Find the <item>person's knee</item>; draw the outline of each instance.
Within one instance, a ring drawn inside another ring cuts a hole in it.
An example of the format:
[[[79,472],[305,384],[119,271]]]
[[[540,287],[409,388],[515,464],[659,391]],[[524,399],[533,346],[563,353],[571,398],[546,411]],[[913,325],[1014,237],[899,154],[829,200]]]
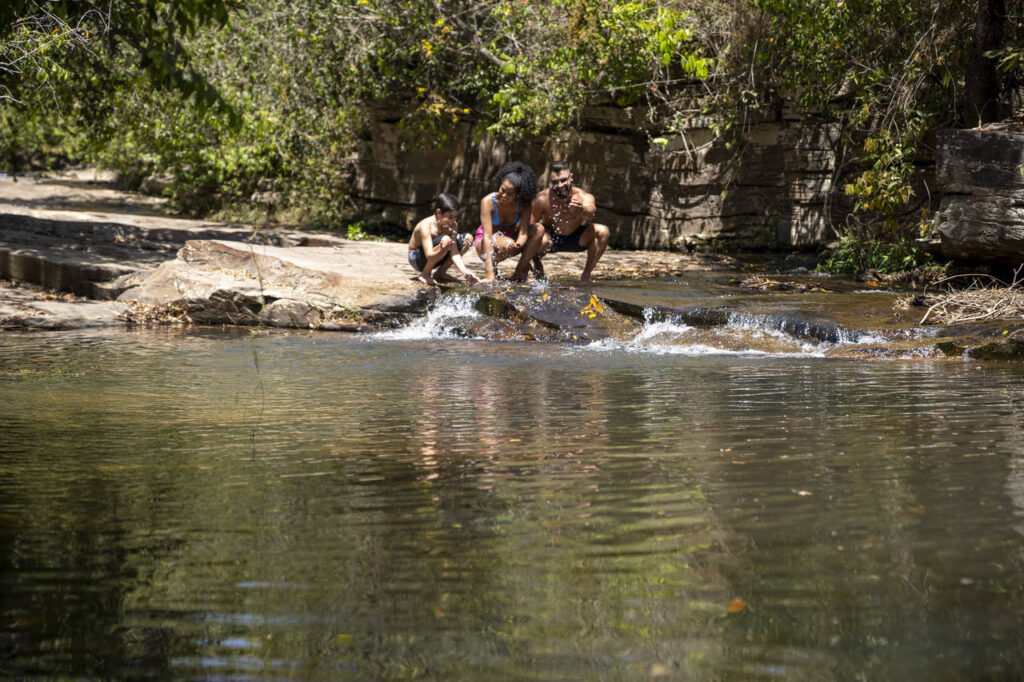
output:
[[[542,256],[547,254],[553,246],[553,242],[548,234],[544,232],[541,237],[540,246],[538,250],[538,255]]]
[[[606,246],[610,238],[610,229],[606,225],[600,224],[594,224],[595,235],[601,245]]]

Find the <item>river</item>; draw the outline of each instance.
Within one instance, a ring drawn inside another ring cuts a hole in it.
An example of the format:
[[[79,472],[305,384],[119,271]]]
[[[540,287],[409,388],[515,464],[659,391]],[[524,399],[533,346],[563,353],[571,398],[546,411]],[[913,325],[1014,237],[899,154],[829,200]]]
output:
[[[1024,373],[1022,364],[934,358],[890,360],[838,359],[794,343],[779,353],[657,341],[667,330],[651,322],[629,342],[547,343],[457,337],[435,318],[402,330],[372,335],[205,329],[199,328],[0,336],[0,675],[16,678],[576,680],[943,680],[1024,678]]]

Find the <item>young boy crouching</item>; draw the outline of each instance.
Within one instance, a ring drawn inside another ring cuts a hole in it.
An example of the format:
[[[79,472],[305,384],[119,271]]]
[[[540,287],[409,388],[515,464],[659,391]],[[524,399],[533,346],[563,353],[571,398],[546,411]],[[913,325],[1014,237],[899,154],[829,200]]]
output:
[[[458,233],[458,217],[461,207],[459,200],[450,193],[440,193],[436,199],[434,214],[420,221],[413,230],[409,243],[408,260],[413,269],[420,273],[417,279],[425,284],[432,286],[439,282],[453,282],[459,280],[446,274],[453,262],[467,283],[476,283],[480,280],[467,270],[461,256],[473,245],[472,235]]]

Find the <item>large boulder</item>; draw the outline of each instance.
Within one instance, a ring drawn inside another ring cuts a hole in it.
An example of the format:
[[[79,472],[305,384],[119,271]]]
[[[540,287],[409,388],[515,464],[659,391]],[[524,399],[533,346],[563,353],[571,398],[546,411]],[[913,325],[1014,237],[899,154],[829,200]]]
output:
[[[295,328],[354,329],[378,325],[386,318],[424,309],[428,291],[416,282],[406,262],[404,244],[344,241],[333,247],[286,248],[218,240],[193,240],[186,243],[175,260],[164,262],[136,286],[125,290],[118,299],[155,309],[174,308],[197,323],[252,324]]]
[[[991,127],[982,129],[940,131],[937,140],[937,172],[941,191],[945,193],[936,218],[936,225],[944,254],[951,259],[963,261],[991,261],[1014,265],[1024,262],[1024,134],[1008,128]]]

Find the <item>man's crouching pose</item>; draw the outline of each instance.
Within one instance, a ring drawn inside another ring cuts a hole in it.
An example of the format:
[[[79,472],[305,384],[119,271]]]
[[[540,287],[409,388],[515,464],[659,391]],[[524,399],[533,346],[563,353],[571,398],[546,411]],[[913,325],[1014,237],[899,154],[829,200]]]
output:
[[[549,253],[555,253],[560,251],[587,252],[587,259],[580,277],[581,281],[590,281],[593,269],[606,250],[611,232],[607,226],[593,222],[596,207],[593,195],[573,185],[573,177],[567,163],[555,160],[549,166],[549,186],[537,194],[532,203],[532,221],[544,225],[545,232],[535,254],[524,252],[523,259],[532,258],[536,276],[543,276],[543,268],[540,258]]]

